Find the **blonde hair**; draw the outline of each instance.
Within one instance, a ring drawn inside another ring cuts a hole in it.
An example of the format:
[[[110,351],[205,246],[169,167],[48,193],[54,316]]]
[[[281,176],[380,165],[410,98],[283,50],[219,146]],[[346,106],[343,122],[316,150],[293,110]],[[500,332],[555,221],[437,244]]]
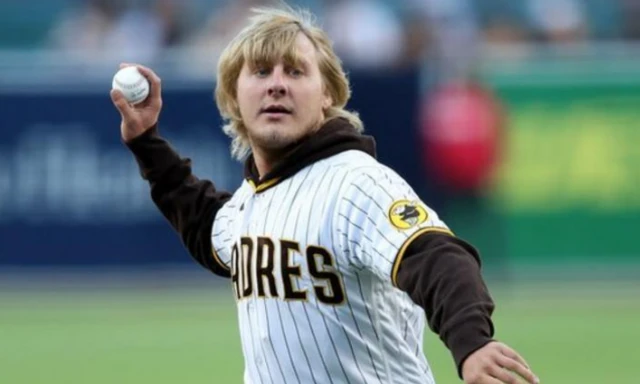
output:
[[[308,11],[296,10],[286,6],[282,8],[261,8],[251,9],[256,14],[250,18],[250,24],[237,35],[222,52],[218,63],[215,99],[224,122],[223,131],[232,138],[231,151],[233,157],[240,160],[246,157],[251,152],[246,127],[242,120],[237,100],[237,80],[245,62],[252,64],[272,64],[281,59],[291,63],[296,63],[295,40],[299,32],[306,35],[317,49],[320,72],[326,89],[332,100],[332,104],[325,112],[325,121],[339,117],[347,119],[359,133],[363,131],[363,124],[356,112],[346,111],[345,107],[351,95],[350,85],[340,60],[334,52],[330,39],[322,29],[315,25],[313,17]]]

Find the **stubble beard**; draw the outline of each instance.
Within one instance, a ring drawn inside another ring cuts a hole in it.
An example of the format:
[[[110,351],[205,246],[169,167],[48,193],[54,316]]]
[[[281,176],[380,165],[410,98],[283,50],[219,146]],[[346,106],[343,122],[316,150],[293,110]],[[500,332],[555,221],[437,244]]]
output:
[[[276,126],[269,126],[255,134],[250,139],[252,147],[259,147],[266,151],[272,152],[276,152],[289,149],[293,145],[309,134],[313,130],[310,128],[303,129],[274,125]]]
[[[266,152],[276,157],[289,151],[300,141],[317,130],[321,125],[321,120],[312,124],[313,126],[301,130],[299,129],[291,130],[291,127],[277,126],[273,126],[265,127],[266,129],[260,131],[256,134],[250,135],[249,139],[252,149],[260,148],[262,152]]]
[[[271,129],[267,132],[263,132],[259,134],[254,136],[251,141],[252,142],[252,146],[256,146],[268,151],[276,151],[281,150],[289,146],[296,141],[297,138],[292,135],[284,133],[274,129]]]

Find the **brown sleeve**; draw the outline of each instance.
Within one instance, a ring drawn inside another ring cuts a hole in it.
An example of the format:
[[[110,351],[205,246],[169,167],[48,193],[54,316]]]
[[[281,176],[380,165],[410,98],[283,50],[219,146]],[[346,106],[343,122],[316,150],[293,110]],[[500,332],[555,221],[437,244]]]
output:
[[[172,226],[179,234],[183,244],[195,260],[204,267],[216,274],[225,277],[230,277],[230,272],[228,267],[222,263],[214,253],[211,242],[211,232],[215,215],[220,208],[230,199],[231,195],[227,192],[217,190],[211,181],[200,180],[192,174],[190,159],[182,159],[164,138],[160,137],[155,126],[153,128],[126,144],[134,155],[138,164],[143,178],[149,182],[151,189],[151,196],[153,201]]]
[[[446,234],[429,232],[420,236],[409,245],[401,262],[397,277],[398,287],[408,293],[414,302],[424,308],[430,328],[438,334],[452,354],[460,377],[464,360],[473,352],[493,340],[494,330],[491,316],[494,309],[494,303],[482,278],[480,268],[480,259],[478,253],[472,246],[460,239]]]

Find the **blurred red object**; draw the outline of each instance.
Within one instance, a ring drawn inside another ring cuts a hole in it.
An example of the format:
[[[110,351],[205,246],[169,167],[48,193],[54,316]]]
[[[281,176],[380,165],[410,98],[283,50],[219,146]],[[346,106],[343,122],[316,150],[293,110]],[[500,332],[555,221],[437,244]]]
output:
[[[501,105],[493,93],[481,84],[470,82],[445,83],[428,94],[421,108],[420,125],[423,148],[422,157],[426,167],[437,179],[438,183],[450,189],[461,191],[477,191],[487,187],[498,164],[503,131],[503,114]]]

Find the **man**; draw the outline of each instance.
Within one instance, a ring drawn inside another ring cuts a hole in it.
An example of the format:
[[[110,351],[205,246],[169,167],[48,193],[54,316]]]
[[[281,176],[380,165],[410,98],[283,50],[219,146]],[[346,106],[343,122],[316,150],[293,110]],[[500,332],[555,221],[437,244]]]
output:
[[[310,23],[309,16],[299,11],[259,10],[251,22],[227,47],[219,60],[216,101],[226,124],[223,129],[232,139],[232,155],[245,161],[245,180],[233,195],[219,190],[209,181],[200,180],[192,174],[189,160],[180,158],[158,133],[157,126],[162,103],[159,77],[149,68],[138,66],[151,83],[151,95],[142,105],[130,106],[116,90],[110,94],[122,117],[121,137],[136,157],[144,178],[150,182],[153,201],[180,235],[185,247],[202,266],[221,276],[230,277],[237,301],[241,341],[245,360],[244,383],[434,383],[434,379],[422,349],[425,312],[431,329],[438,333],[452,353],[460,376],[469,384],[516,383],[519,375],[531,383],[538,382],[521,357],[506,345],[493,340],[492,301],[481,278],[478,255],[472,247],[454,236],[433,210],[425,206],[401,177],[376,161],[373,140],[360,134],[363,125],[357,115],[344,109],[350,95],[348,81],[325,33]]]

